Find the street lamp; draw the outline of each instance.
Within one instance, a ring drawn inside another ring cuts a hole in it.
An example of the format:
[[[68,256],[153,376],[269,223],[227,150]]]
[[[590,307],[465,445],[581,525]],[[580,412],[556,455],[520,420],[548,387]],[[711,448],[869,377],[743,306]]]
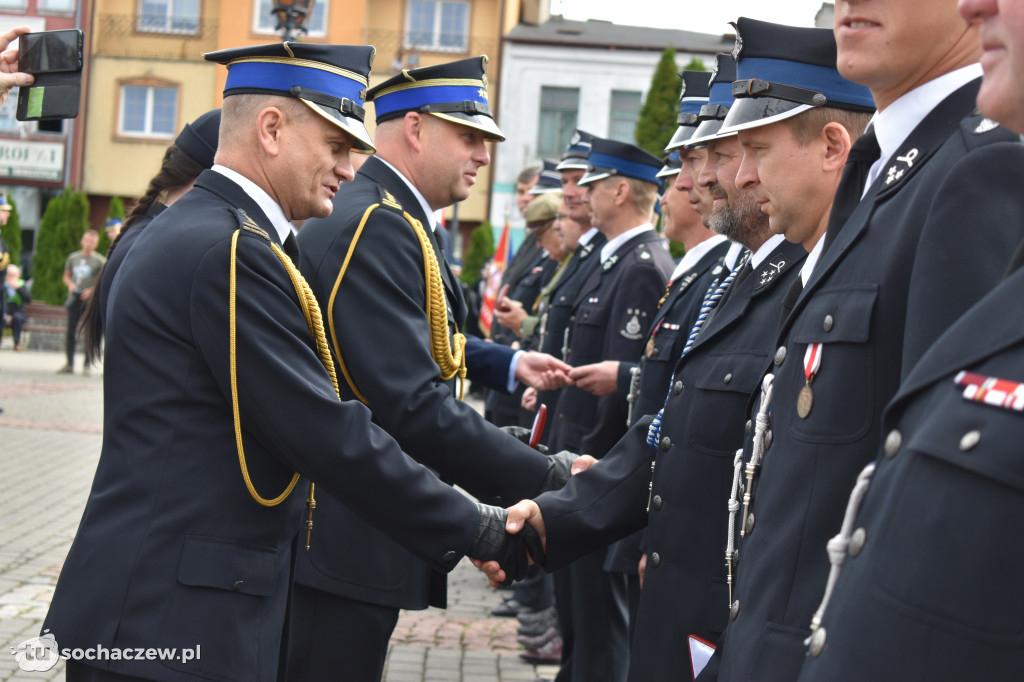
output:
[[[292,41],[296,39],[298,33],[307,33],[306,22],[309,14],[312,10],[313,0],[276,0],[271,9],[271,14],[275,15],[277,20],[275,31],[282,31],[282,41]]]

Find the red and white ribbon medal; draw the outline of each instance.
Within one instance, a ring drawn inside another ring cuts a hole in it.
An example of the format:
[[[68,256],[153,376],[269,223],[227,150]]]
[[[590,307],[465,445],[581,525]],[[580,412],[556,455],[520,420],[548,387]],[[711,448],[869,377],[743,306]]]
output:
[[[954,380],[957,385],[964,387],[962,396],[967,400],[1018,411],[1024,411],[1024,384],[1009,380],[986,376],[971,372],[962,371],[957,374]]]
[[[808,416],[813,406],[814,396],[811,387],[811,383],[818,372],[820,368],[823,344],[819,343],[812,343],[806,348],[804,359],[805,386],[799,392],[797,403],[797,413],[799,417],[803,419]]]

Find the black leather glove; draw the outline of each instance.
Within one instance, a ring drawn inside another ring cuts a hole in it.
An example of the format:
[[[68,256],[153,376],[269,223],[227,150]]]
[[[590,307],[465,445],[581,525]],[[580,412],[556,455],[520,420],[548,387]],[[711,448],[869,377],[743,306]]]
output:
[[[521,426],[515,425],[499,427],[503,431],[514,437],[525,444],[529,444],[531,432],[531,430]],[[544,444],[539,444],[534,448],[542,453],[547,454],[549,449]]]
[[[559,490],[564,486],[571,476],[571,467],[573,463],[580,455],[567,451],[562,451],[557,453],[548,455],[548,470],[542,483],[540,488],[535,495],[549,491]]]
[[[480,515],[478,533],[467,553],[469,557],[483,561],[496,561],[505,573],[507,578],[501,584],[507,586],[514,581],[524,579],[529,563],[527,551],[534,561],[542,566],[546,560],[539,534],[528,524],[518,533],[513,535],[508,534],[505,529],[508,514],[506,509],[477,503]]]

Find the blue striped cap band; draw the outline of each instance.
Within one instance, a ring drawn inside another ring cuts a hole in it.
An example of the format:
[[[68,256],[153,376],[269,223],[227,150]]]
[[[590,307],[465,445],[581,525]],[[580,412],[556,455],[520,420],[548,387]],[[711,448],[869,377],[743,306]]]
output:
[[[774,83],[820,92],[831,102],[845,103],[868,108],[874,108],[874,101],[868,88],[854,83],[842,77],[836,68],[786,60],[767,58],[741,58],[737,64],[737,80],[744,80],[754,78]]]
[[[618,175],[655,183],[659,182],[657,176],[661,166],[652,166],[644,163],[636,162],[605,154],[592,152],[589,157],[589,164],[596,174],[604,171],[613,170]]]
[[[224,91],[228,93],[234,89],[253,89],[277,91],[290,96],[290,87],[297,86],[339,98],[346,98],[362,105],[365,94],[366,82],[353,72],[348,76],[340,70],[330,70],[323,68],[324,64],[310,60],[273,58],[254,58],[238,60],[230,63]]]
[[[377,118],[391,113],[418,109],[424,105],[472,101],[488,106],[487,94],[482,81],[463,80],[460,84],[426,81],[404,84],[376,93],[373,100]]]

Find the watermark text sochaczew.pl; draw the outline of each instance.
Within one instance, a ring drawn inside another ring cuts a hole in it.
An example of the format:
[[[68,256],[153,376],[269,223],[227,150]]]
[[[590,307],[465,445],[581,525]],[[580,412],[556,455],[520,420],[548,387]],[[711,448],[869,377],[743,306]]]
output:
[[[52,669],[59,660],[94,661],[121,660],[170,660],[185,663],[202,658],[200,645],[190,648],[182,648],[106,647],[102,645],[86,648],[59,648],[54,636],[45,629],[42,635],[24,641],[15,647],[11,647],[11,652],[15,657],[21,671],[42,672]]]

